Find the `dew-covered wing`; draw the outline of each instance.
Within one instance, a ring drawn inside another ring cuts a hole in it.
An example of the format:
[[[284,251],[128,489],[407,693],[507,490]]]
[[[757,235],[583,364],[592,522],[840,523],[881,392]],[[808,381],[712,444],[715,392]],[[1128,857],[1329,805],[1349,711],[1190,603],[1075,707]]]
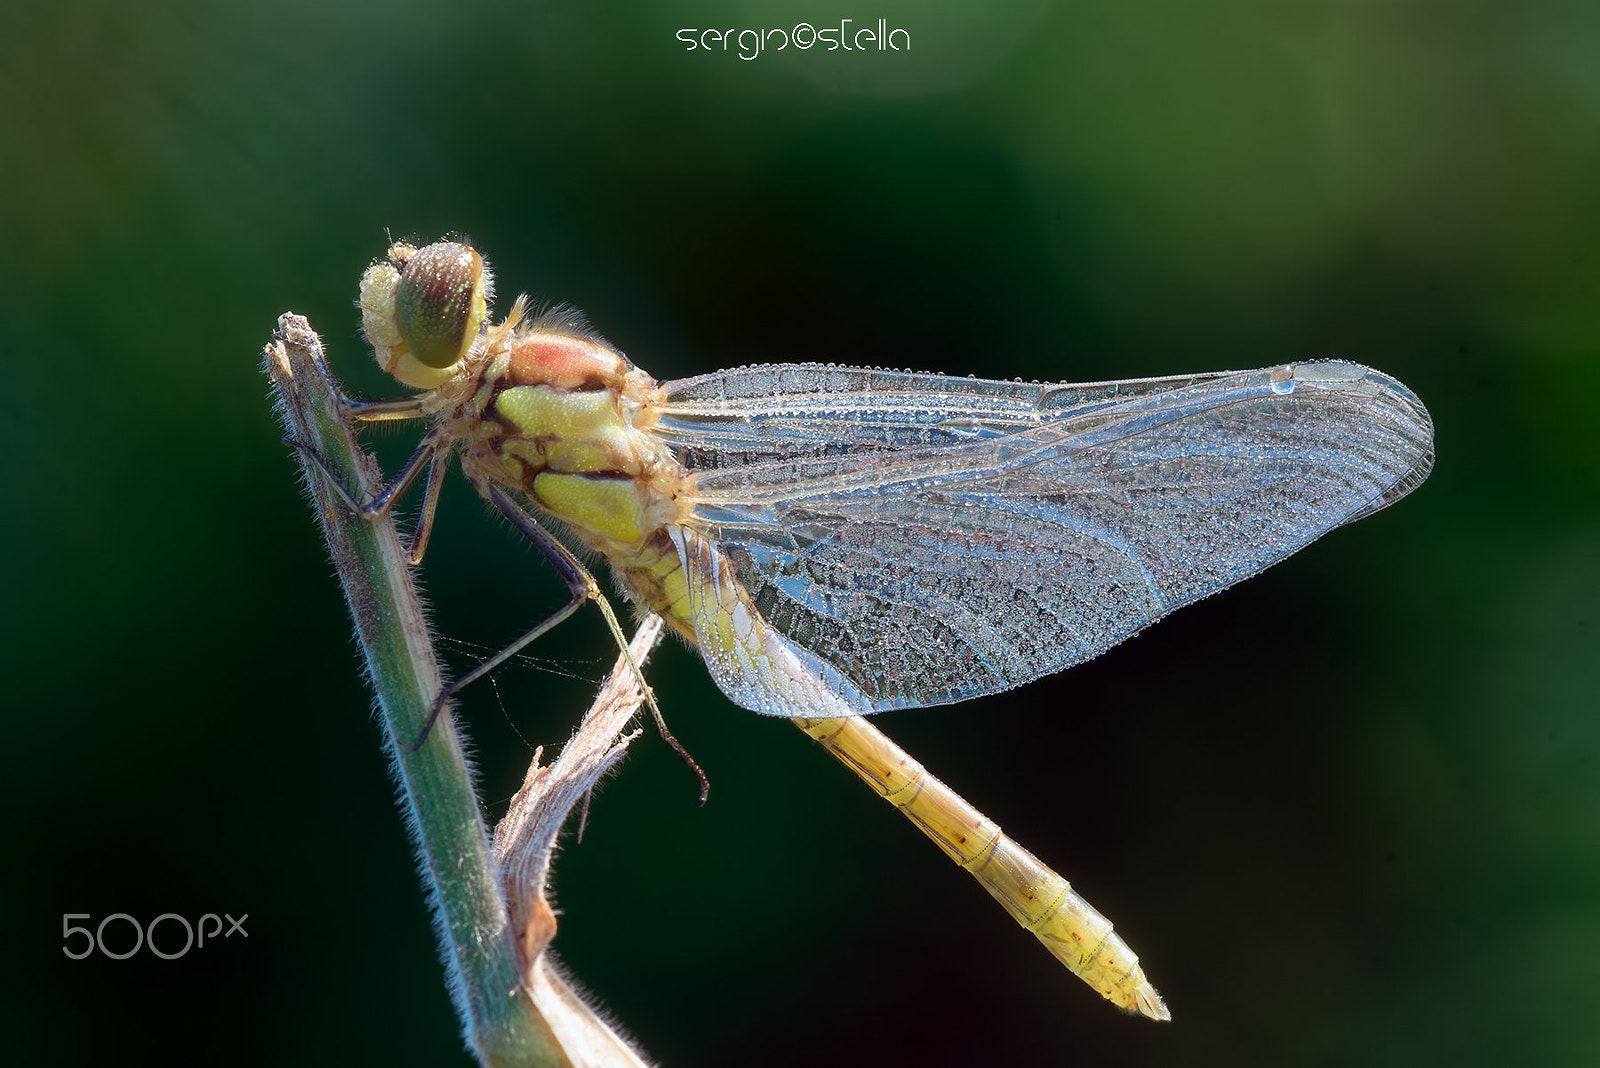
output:
[[[1318,361],[1255,371],[1081,385],[1024,384],[816,365],[781,365],[735,369],[667,384],[657,429],[696,476],[695,526],[734,571],[764,620],[808,661],[830,666],[851,685],[850,705],[859,712],[950,702],[1001,690],[1093,657],[1171,611],[1257,573],[1330,530],[1395,501],[1424,480],[1432,462],[1432,422],[1419,400],[1398,381],[1357,364]]]

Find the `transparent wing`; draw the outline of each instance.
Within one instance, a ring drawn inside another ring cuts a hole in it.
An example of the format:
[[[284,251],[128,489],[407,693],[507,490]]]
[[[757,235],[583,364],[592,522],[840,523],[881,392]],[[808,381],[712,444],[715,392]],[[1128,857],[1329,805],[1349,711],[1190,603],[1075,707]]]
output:
[[[857,712],[942,703],[1002,690],[1093,657],[1171,611],[1257,573],[1330,530],[1395,501],[1424,480],[1432,462],[1432,422],[1419,400],[1396,380],[1356,364],[1319,361],[1254,371],[1081,385],[1038,385],[814,365],[751,366],[666,384],[657,430],[696,476],[694,526],[732,569],[765,622],[806,659],[828,665],[860,692],[850,700]]]

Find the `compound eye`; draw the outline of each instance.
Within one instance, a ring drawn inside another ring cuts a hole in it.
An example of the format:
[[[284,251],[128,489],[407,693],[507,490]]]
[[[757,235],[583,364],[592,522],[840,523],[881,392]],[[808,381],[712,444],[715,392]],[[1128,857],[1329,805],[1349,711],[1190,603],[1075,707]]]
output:
[[[467,245],[443,241],[417,250],[404,264],[395,297],[395,321],[410,356],[427,367],[444,370],[458,362],[471,348],[486,314],[485,269],[480,254]]]

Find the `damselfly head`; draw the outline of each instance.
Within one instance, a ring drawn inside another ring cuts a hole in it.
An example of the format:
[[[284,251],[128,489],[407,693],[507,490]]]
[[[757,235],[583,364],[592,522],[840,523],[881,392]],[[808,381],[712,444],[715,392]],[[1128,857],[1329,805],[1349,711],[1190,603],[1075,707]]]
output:
[[[404,384],[423,389],[435,388],[452,377],[463,357],[471,351],[484,326],[492,285],[490,270],[477,250],[457,242],[439,242],[419,249],[403,242],[392,245],[385,260],[372,265],[362,277],[360,292],[364,331],[381,366]]]

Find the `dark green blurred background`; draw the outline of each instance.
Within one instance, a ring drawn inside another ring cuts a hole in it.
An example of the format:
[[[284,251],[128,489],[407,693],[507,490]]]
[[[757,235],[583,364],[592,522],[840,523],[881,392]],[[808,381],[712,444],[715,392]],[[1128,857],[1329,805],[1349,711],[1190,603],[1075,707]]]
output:
[[[395,237],[465,233],[494,260],[504,307],[519,290],[580,306],[619,347],[661,379],[759,360],[812,359],[1067,380],[1157,375],[1337,356],[1377,365],[1417,390],[1437,421],[1438,470],[1413,497],[1079,669],[1005,696],[883,718],[886,730],[1077,884],[1125,933],[1175,1012],[1169,1027],[1122,1017],[1061,969],[917,833],[790,727],[733,709],[682,647],[661,654],[653,675],[675,730],[711,774],[709,806],[663,744],[644,737],[559,861],[560,955],[664,1064],[1582,1065],[1600,1063],[1600,438],[1600,8],[1591,3],[1359,2],[654,3],[106,2],[0,8],[0,351],[4,360],[5,875],[5,1061],[86,1065],[158,1053],[179,1064],[465,1064],[340,595],[270,410],[257,359],[281,311],[310,315],[352,392],[391,393],[361,345],[353,302],[359,272]],[[422,574],[458,671],[557,604],[563,593],[539,560],[457,480]],[[494,817],[538,744],[564,741],[611,653],[589,611],[463,702]],[[173,962],[64,958],[61,915],[249,913],[248,933]],[[678,28],[822,25],[842,17],[908,29],[911,53],[686,53]],[[390,465],[409,449],[399,430],[377,437]]]

